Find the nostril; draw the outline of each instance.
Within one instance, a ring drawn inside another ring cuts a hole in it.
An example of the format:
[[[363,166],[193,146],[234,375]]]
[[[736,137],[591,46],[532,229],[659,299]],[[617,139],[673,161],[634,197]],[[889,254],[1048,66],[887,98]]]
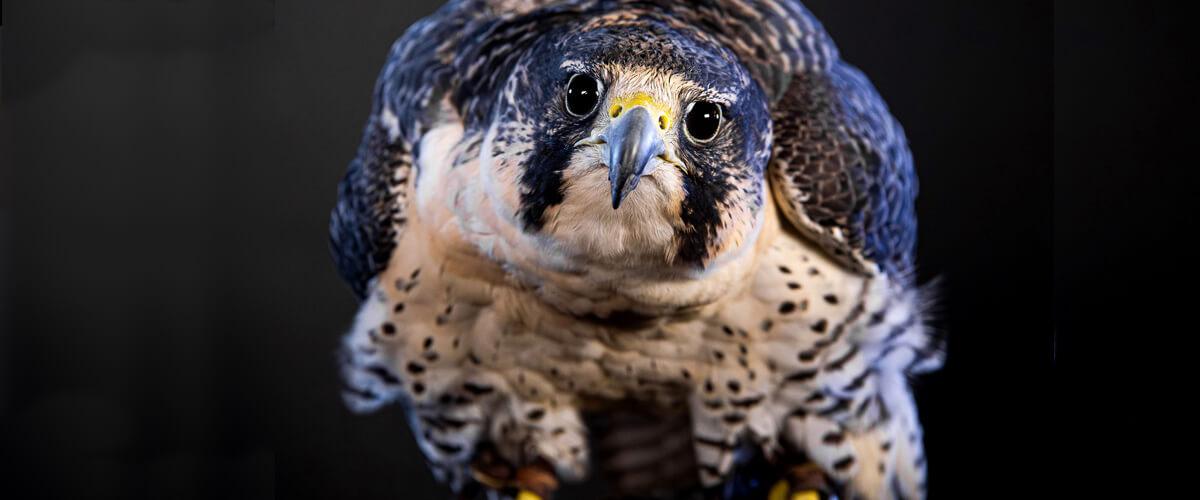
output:
[[[658,122],[660,129],[665,130],[667,129],[668,121],[666,115],[660,115],[658,121]]]
[[[620,105],[616,105],[611,108],[610,115],[613,118],[617,118],[622,113],[623,109],[624,108]]]

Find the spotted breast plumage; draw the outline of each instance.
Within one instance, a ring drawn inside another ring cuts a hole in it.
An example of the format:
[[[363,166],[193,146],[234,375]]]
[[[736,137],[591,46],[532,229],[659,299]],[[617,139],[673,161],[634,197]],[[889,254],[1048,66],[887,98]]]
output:
[[[681,498],[924,498],[925,472],[922,433],[908,379],[942,365],[942,341],[925,323],[930,292],[914,280],[916,177],[903,131],[865,76],[843,60],[819,22],[800,3],[785,0],[621,1],[455,0],[408,29],[392,47],[377,83],[362,142],[341,183],[330,229],[334,261],[362,304],[340,351],[345,402],[361,413],[395,401],[406,407],[411,428],[433,474],[463,498],[479,492],[495,497],[549,498],[562,482],[602,473],[623,495]]]

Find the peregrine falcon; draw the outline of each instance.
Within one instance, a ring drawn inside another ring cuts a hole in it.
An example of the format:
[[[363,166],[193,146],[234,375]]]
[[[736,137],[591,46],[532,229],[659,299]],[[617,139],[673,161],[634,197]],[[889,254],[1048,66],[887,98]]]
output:
[[[462,498],[551,498],[561,483],[600,473],[620,495],[660,498],[807,498],[923,499],[926,461],[909,377],[941,367],[944,341],[925,324],[931,293],[914,278],[917,180],[904,133],[864,74],[844,61],[820,23],[797,1],[785,0],[628,1],[455,0],[413,25],[394,43],[377,82],[361,145],[341,181],[330,227],[332,254],[361,305],[340,351],[345,403],[359,413],[398,401],[434,476]]]

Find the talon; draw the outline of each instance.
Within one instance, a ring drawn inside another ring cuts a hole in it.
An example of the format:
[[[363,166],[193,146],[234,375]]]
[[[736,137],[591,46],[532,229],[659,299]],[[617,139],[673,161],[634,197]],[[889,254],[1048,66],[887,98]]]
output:
[[[543,500],[542,497],[537,494],[527,490],[521,490],[517,495],[514,500]]]

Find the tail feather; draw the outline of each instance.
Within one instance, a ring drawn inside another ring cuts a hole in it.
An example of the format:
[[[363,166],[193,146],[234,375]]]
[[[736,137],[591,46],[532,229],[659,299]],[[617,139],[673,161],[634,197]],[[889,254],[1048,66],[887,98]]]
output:
[[[924,326],[925,339],[922,347],[916,350],[917,359],[912,363],[908,371],[910,375],[932,372],[941,368],[945,362],[947,342],[947,331],[939,326],[943,313],[941,295],[945,280],[944,275],[940,275],[918,287],[918,306]]]
[[[657,498],[675,498],[678,493],[693,490],[697,483],[696,464],[693,447],[691,426],[687,413],[671,418],[656,417],[629,410],[617,410],[592,417],[591,428],[596,456],[601,472],[617,491],[618,497]]]

